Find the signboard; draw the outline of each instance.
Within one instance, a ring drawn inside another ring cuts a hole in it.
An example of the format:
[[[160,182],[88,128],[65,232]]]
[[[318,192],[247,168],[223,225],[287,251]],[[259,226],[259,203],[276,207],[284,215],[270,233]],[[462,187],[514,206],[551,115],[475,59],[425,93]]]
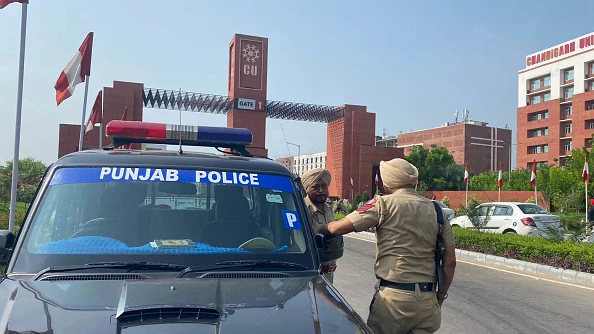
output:
[[[585,35],[555,46],[551,48],[526,56],[526,69],[527,69],[543,65],[579,54],[587,51],[594,50],[594,32],[589,34]]]
[[[260,111],[264,111],[265,109],[265,104],[260,100],[259,100],[239,98],[235,100],[235,108],[240,109],[247,110]]]
[[[237,108],[239,109],[256,110],[256,100],[250,99],[244,99],[240,98],[238,99]]]
[[[238,71],[239,73],[239,88],[263,91],[263,70],[264,68],[263,63],[264,59],[263,48],[263,43],[264,42],[240,38],[238,49],[234,52],[238,53],[239,65]]]

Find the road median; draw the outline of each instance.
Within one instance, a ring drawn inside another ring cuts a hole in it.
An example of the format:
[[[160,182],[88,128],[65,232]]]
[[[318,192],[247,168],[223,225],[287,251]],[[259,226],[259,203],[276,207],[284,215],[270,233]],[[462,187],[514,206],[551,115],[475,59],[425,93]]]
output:
[[[568,269],[559,268],[547,265],[519,260],[461,249],[456,249],[456,256],[460,259],[486,263],[532,273],[544,275],[566,281],[589,284],[594,284],[594,274]],[[375,234],[370,232],[359,232],[357,233],[352,233],[351,236],[364,240],[375,241]]]

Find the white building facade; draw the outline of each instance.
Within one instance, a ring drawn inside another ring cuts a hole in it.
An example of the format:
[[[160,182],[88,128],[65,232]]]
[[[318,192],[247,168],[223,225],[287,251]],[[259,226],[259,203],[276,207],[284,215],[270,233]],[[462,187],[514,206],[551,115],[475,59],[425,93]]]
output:
[[[320,153],[316,153],[304,155],[293,157],[293,172],[300,176],[306,171],[318,168],[326,168],[326,152],[322,152]]]

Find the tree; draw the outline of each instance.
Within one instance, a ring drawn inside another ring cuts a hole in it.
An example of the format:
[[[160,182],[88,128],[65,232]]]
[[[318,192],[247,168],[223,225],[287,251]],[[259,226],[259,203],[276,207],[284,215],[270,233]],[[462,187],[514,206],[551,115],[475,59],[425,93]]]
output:
[[[445,147],[439,147],[432,144],[430,150],[420,145],[414,147],[405,159],[412,164],[416,166],[419,172],[419,182],[417,190],[421,192],[429,190],[435,191],[444,190],[462,190],[463,186],[463,182],[464,168],[456,163],[453,157]]]
[[[361,198],[361,202],[364,203],[368,202],[370,199],[369,193],[366,191],[364,191],[362,196]]]
[[[359,205],[361,201],[361,194],[359,193],[357,193],[354,198],[353,202],[351,204],[351,208],[350,206],[349,212],[352,212],[358,209]]]
[[[29,203],[33,198],[35,192],[44,174],[47,167],[44,163],[31,157],[28,157],[19,161],[19,174],[17,180],[17,201],[20,202]],[[6,207],[6,203],[10,201],[10,195],[12,180],[13,161],[8,161],[5,166],[0,167],[0,201],[2,201],[5,209]]]

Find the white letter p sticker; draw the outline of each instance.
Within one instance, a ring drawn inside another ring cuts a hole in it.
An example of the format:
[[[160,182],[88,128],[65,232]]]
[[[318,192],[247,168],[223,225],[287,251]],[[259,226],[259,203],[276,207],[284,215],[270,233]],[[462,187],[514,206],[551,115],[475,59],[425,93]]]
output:
[[[288,222],[289,227],[293,228],[295,227],[294,224],[297,220],[297,216],[293,213],[287,212],[286,214],[287,220],[287,224]]]

